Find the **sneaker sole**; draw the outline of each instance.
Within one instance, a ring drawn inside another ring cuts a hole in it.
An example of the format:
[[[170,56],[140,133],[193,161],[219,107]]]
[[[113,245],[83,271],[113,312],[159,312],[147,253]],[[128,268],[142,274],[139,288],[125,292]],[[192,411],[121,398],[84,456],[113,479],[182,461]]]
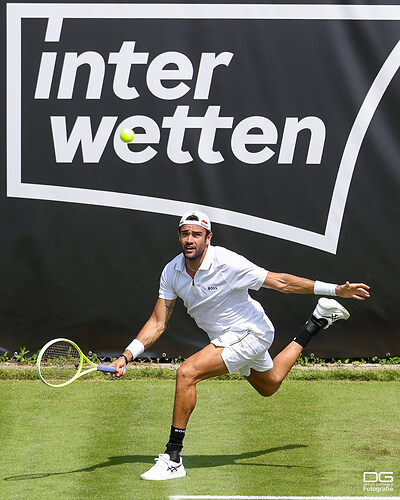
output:
[[[186,470],[183,474],[181,473],[170,477],[160,478],[148,478],[144,477],[143,478],[144,474],[140,475],[140,477],[142,480],[153,481],[163,481],[167,480],[176,479],[183,477],[185,477],[187,474]]]
[[[328,310],[338,309],[339,310],[344,314],[344,317],[339,319],[342,319],[347,320],[350,316],[350,314],[345,307],[340,304],[340,303],[333,299],[329,299],[324,297],[319,300],[319,302],[322,307]]]

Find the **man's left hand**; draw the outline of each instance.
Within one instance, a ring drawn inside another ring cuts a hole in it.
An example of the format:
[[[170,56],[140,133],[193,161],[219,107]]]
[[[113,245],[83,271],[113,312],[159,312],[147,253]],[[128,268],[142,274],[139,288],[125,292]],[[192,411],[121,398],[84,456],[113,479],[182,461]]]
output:
[[[336,293],[338,297],[347,298],[352,298],[360,300],[363,300],[370,297],[369,291],[370,287],[363,283],[351,283],[347,281],[344,285],[338,285],[336,289]]]

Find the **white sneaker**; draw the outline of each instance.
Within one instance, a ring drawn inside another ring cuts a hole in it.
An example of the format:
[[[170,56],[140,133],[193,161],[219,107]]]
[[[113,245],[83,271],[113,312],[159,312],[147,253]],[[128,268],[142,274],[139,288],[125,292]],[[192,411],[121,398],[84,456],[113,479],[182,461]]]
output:
[[[141,478],[145,480],[165,480],[183,477],[187,474],[185,469],[181,457],[179,463],[170,460],[170,456],[167,454],[160,454],[155,460],[156,464],[151,467],[148,471],[140,475]]]
[[[328,324],[323,328],[326,329],[333,324],[332,323],[340,319],[347,320],[350,316],[349,312],[343,307],[340,303],[333,299],[329,299],[325,297],[319,298],[319,300],[313,314],[317,318],[323,318],[327,320]]]

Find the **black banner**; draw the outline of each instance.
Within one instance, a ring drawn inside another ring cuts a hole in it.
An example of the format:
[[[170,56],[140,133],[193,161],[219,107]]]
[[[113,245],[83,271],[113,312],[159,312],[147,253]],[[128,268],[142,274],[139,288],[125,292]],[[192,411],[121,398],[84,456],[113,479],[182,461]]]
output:
[[[213,244],[230,248],[267,269],[331,282],[360,281],[371,285],[371,300],[345,302],[352,317],[324,333],[306,350],[322,357],[400,355],[398,277],[400,157],[398,116],[400,109],[400,7],[396,5],[274,4],[154,4],[54,3],[3,3],[6,50],[2,54],[5,82],[2,131],[7,150],[1,155],[4,189],[1,197],[0,298],[0,347],[11,352],[23,345],[36,350],[52,337],[65,336],[100,354],[118,354],[138,332],[156,304],[160,271],[179,251],[177,243],[177,217],[195,207],[207,212],[213,223]],[[316,296],[288,296],[262,289],[256,295],[277,328],[273,354],[286,345],[315,307]],[[205,333],[198,330],[181,305],[175,311],[168,329],[148,354],[152,356],[188,356],[208,342]],[[128,126],[136,132],[132,145],[120,141],[119,133]]]

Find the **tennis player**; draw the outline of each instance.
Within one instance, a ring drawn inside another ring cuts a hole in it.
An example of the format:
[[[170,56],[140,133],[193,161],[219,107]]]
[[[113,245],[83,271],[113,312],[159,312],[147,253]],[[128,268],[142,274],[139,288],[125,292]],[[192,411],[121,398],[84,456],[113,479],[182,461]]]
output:
[[[348,319],[349,312],[334,299],[320,298],[313,313],[290,344],[272,360],[269,351],[274,338],[274,327],[260,304],[248,295],[248,290],[258,290],[263,287],[286,293],[313,294],[362,300],[369,297],[369,287],[362,283],[347,283],[340,285],[314,281],[287,274],[270,272],[254,264],[245,258],[227,249],[211,245],[211,223],[207,214],[197,211],[184,214],[179,223],[179,237],[182,253],[167,264],[162,273],[160,281],[159,296],[152,314],[137,336],[114,363],[118,377],[123,375],[125,365],[136,358],[157,341],[166,328],[178,296],[182,299],[188,313],[209,336],[210,344],[184,361],[177,371],[175,399],[170,437],[164,453],[159,455],[154,466],[140,476],[144,480],[164,480],[186,476],[186,472],[180,455],[188,421],[196,403],[196,384],[202,380],[239,370],[253,387],[263,396],[270,396],[275,393],[305,347],[313,336],[339,319]]]

